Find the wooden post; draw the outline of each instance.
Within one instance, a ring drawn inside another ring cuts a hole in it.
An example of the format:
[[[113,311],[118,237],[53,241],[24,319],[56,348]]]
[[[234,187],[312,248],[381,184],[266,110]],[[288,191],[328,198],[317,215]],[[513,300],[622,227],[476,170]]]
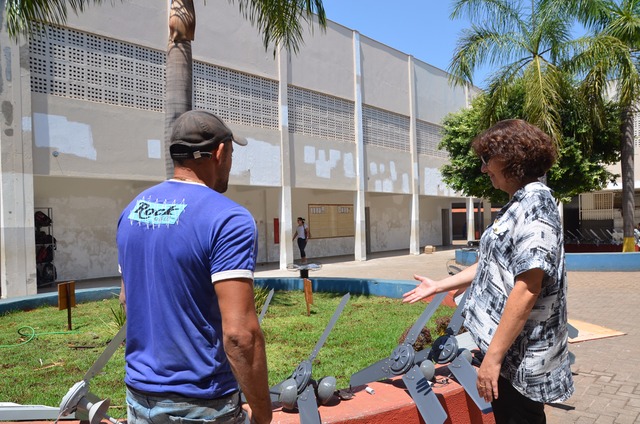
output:
[[[58,304],[59,310],[67,309],[68,326],[68,330],[72,331],[71,308],[76,306],[75,291],[75,284],[74,280],[69,282],[63,283],[58,284]]]
[[[304,286],[304,292],[307,309],[307,315],[310,316],[310,305],[313,304],[313,300],[312,283],[308,278],[304,278],[303,282]]]

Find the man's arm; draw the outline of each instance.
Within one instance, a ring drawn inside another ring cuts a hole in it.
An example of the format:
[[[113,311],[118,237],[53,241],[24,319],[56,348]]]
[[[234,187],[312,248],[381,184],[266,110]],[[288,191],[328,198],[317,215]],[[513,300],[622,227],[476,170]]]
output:
[[[224,349],[230,363],[232,370],[251,409],[252,421],[259,424],[270,422],[272,417],[272,407],[269,392],[265,346],[265,342],[255,309],[253,285],[251,279],[232,279],[216,282],[214,286],[222,317],[223,337]]]
[[[119,296],[119,301],[122,306],[124,309],[125,315],[126,313],[126,298],[124,281],[125,280],[121,279],[121,288]]]

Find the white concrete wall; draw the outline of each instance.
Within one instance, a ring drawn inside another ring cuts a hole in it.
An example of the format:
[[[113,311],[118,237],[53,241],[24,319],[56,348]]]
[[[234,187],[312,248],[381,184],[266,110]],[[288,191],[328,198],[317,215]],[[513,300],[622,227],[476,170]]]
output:
[[[420,194],[422,195],[435,196],[456,197],[463,198],[453,190],[447,186],[445,184],[442,179],[442,175],[439,169],[447,162],[443,159],[421,155],[419,159],[419,170],[421,178],[420,185]]]
[[[410,231],[410,208],[411,196],[396,194],[371,194],[367,196],[367,203],[370,213],[369,232],[371,252],[376,252],[405,249],[409,249]]]
[[[408,56],[390,47],[361,35],[362,75],[362,83],[363,89],[362,100],[364,104],[404,115],[408,115],[410,111],[409,92],[409,85]]]
[[[448,198],[443,198],[432,196],[423,196],[420,200],[420,246],[423,247],[427,245],[441,246],[443,238],[443,229],[441,211],[445,209],[451,209],[451,202],[460,199]]]
[[[296,188],[330,187],[337,190],[356,190],[356,144],[329,140],[324,140],[317,137],[306,136],[301,134],[291,134],[291,145],[292,153],[295,159],[294,177],[292,183]]]
[[[420,61],[416,59],[415,64],[415,81],[417,97],[416,108],[416,118],[425,121],[437,124],[440,124],[443,118],[450,112],[458,111],[467,106],[466,101],[466,95],[464,89],[461,87],[452,88],[448,82],[448,76],[446,72]]]
[[[163,125],[164,115],[161,113],[87,102],[78,100],[32,93],[33,116],[23,118],[23,126],[33,128],[33,158],[35,175],[68,176],[138,180],[142,179],[159,181],[164,179],[163,140]]]
[[[298,54],[290,56],[290,79],[288,83],[298,87],[303,87],[315,91],[330,94],[334,96],[354,101],[354,76],[352,31],[332,22],[328,22],[326,32],[320,31],[316,26],[314,31],[306,30],[304,37],[304,44]]]
[[[371,146],[366,146],[365,155],[367,191],[377,193],[392,193],[407,194],[411,193],[411,158],[409,153]]]
[[[230,124],[230,127],[235,134],[246,137],[248,142],[247,146],[234,145],[233,162],[230,178],[230,184],[238,185],[257,186],[278,187],[282,185],[281,167],[282,159],[279,143],[280,133],[272,130],[252,128]]]
[[[137,193],[150,186],[149,182],[122,181],[101,179],[42,177],[34,177],[34,198],[36,207],[51,207],[53,211],[53,233],[57,241],[54,263],[56,267],[59,281],[78,280],[118,276],[117,251],[115,240],[117,224],[121,211],[134,197]]]

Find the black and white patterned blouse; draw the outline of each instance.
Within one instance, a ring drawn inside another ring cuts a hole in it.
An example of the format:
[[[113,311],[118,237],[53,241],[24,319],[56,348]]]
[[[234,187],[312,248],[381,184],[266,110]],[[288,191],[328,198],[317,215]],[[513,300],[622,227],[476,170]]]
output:
[[[500,321],[508,297],[514,286],[516,276],[526,271],[538,268],[544,271],[541,292],[522,331],[518,336],[506,355],[501,368],[501,375],[510,381],[515,388],[529,399],[540,402],[561,402],[569,398],[574,391],[567,346],[567,325],[566,280],[562,226],[557,206],[548,187],[538,182],[529,184],[517,191],[507,205],[502,208],[493,224],[487,228],[481,237],[477,273],[471,285],[465,309],[465,327],[469,329],[482,352],[486,352]]]

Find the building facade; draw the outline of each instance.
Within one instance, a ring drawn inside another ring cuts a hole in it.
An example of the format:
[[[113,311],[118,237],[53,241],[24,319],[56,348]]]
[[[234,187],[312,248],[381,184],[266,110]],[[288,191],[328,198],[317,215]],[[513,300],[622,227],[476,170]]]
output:
[[[237,133],[249,139],[248,147],[236,148],[228,196],[251,210],[259,230],[259,262],[278,262],[282,269],[298,257],[292,239],[297,216],[305,217],[313,235],[306,252],[310,258],[352,254],[356,260],[366,260],[368,253],[405,249],[417,255],[423,246],[452,244],[452,204],[466,203],[473,212],[473,200],[462,197],[444,185],[439,169],[447,160],[446,152],[438,150],[442,118],[467,106],[476,88],[450,87],[446,72],[328,20],[326,32],[315,25],[305,33],[304,44],[296,55],[264,49],[261,36],[239,13],[236,5],[219,2],[196,6],[197,26],[194,44],[194,109],[205,109],[217,114]],[[115,235],[119,213],[138,192],[165,179],[164,128],[165,55],[168,36],[168,2],[135,0],[91,7],[79,16],[71,16],[65,27],[46,26],[28,40],[10,41],[4,28],[0,34],[1,170],[0,218],[1,236],[0,286],[2,298],[36,294],[41,267],[36,258],[36,235],[41,229],[34,220],[34,211],[48,210],[52,219],[50,233],[55,240],[56,281],[81,280],[119,276]],[[466,224],[472,230],[474,213],[470,211]]]

